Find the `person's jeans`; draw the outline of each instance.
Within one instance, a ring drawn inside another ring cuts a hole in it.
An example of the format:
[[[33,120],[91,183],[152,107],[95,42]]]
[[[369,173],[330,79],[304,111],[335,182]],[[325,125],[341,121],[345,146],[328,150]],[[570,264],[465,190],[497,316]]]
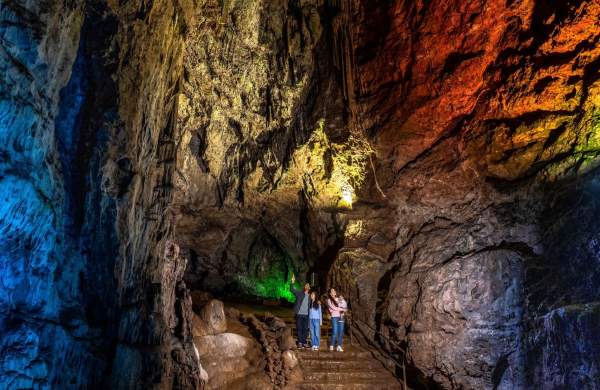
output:
[[[344,327],[345,325],[344,318],[340,318],[340,319],[338,322],[338,339],[337,344],[338,346],[342,346],[344,333]]]
[[[331,319],[332,331],[332,335],[330,345],[335,347],[337,342],[337,346],[342,346],[343,336],[343,329],[344,325],[343,321],[340,320],[340,317],[332,317]]]
[[[311,342],[312,346],[316,346],[319,347],[320,345],[320,320],[318,319],[310,319],[310,332]]]
[[[298,343],[302,345],[306,345],[307,343],[308,329],[308,315],[303,315],[297,314],[296,317],[296,327],[297,331]]]

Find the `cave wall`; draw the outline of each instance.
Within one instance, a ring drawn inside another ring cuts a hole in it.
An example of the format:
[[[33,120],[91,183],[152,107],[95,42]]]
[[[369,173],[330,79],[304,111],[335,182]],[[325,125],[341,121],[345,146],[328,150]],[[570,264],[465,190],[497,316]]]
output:
[[[332,45],[337,32],[334,23],[341,11],[334,3],[320,1],[253,0],[228,2],[204,1],[195,11],[195,24],[186,36],[183,85],[178,107],[178,125],[181,130],[175,179],[176,193],[173,207],[177,216],[177,242],[190,253],[191,262],[187,281],[192,287],[220,294],[258,295],[267,298],[292,298],[287,288],[292,271],[304,277],[322,253],[337,243],[341,231],[337,217],[312,206],[321,203],[309,185],[320,186],[332,171],[324,157],[330,147],[321,145],[323,140],[342,143],[348,136],[345,120],[347,116],[341,78],[335,64],[336,58]],[[253,249],[268,242],[268,251],[279,255],[263,256],[258,268]],[[317,165],[310,163],[311,158],[320,160]],[[315,177],[315,184],[305,183]],[[267,286],[276,286],[277,293]],[[316,131],[322,137],[315,140]]]
[[[233,287],[252,295],[279,296],[291,272],[318,271],[350,299],[357,329],[371,345],[407,361],[411,385],[450,388],[596,388],[599,384],[600,347],[594,337],[598,324],[598,177],[600,5],[595,0],[367,1],[356,0],[142,1],[10,1],[0,4],[0,61],[2,84],[0,95],[0,275],[1,387],[132,387],[195,388],[201,371],[191,339],[189,286],[223,293]]]
[[[178,157],[176,208],[179,243],[191,251],[188,284],[222,294],[243,274],[258,276],[251,251],[254,242],[273,241],[272,249],[288,253],[289,260],[271,264],[273,269],[300,271],[317,270],[351,299],[357,326],[365,340],[407,362],[412,385],[451,388],[591,387],[598,385],[598,348],[591,335],[596,311],[597,258],[594,192],[598,150],[598,5],[592,1],[551,2],[547,1],[433,1],[427,2],[346,0],[327,2],[234,2],[222,7],[207,1],[186,44],[184,95],[180,102],[182,136]],[[572,334],[585,335],[573,341]]]
[[[592,1],[548,2],[544,1],[420,2],[353,2],[354,106],[355,117],[369,135],[377,155],[376,173],[359,196],[367,203],[387,204],[389,213],[357,205],[347,225],[352,227],[330,273],[330,282],[351,295],[355,313],[366,338],[401,359],[404,348],[413,382],[450,388],[596,388],[600,382],[598,375],[599,349],[590,332],[597,324],[598,283],[596,201],[593,195],[597,182],[599,53],[598,4]]]
[[[1,213],[0,264],[2,283],[0,321],[2,350],[0,384],[1,388],[73,388],[102,387],[121,388],[178,387],[193,388],[198,384],[200,367],[192,344],[189,317],[191,302],[182,280],[185,262],[172,238],[172,224],[166,210],[171,200],[171,176],[173,171],[176,103],[183,58],[183,38],[193,2],[140,2],[126,5],[101,1],[10,1],[0,4],[2,18],[0,62],[2,68],[0,172]]]

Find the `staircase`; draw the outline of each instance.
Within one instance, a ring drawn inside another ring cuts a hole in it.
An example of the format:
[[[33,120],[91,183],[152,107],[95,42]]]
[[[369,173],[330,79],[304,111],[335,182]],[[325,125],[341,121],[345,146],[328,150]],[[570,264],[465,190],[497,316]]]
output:
[[[298,389],[305,390],[335,390],[339,389],[350,390],[402,390],[400,382],[375,359],[370,352],[357,346],[347,346],[344,352],[328,351],[323,345],[320,351],[302,350],[297,351],[304,376],[304,381],[298,385]]]
[[[309,349],[300,349],[296,350],[303,373],[304,380],[296,386],[298,390],[402,390],[402,385],[369,351],[357,345],[350,345],[348,336],[344,337],[344,352],[328,351],[328,344],[331,330],[329,321],[325,320],[321,329],[321,347],[319,351],[313,351]],[[294,336],[296,333],[295,319],[291,310],[282,307],[254,306],[237,304],[236,306],[240,311],[257,313],[269,311],[284,321],[292,329]]]

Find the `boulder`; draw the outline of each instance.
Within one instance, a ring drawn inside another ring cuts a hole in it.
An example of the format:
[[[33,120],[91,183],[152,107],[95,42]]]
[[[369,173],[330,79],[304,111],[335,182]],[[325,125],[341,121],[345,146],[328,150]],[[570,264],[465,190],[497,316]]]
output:
[[[295,352],[290,350],[288,350],[284,352],[283,351],[282,358],[285,370],[291,370],[295,368],[298,364],[298,359]]]
[[[248,378],[253,375],[264,372],[264,359],[261,352],[259,344],[253,339],[232,333],[223,333],[216,335],[208,335],[200,337],[195,337],[194,341],[197,348],[200,361],[208,376],[207,389],[227,388],[238,388],[235,384],[243,378]]]
[[[222,301],[213,299],[200,309],[200,312],[196,315],[194,315],[193,322],[193,328],[192,332],[194,337],[200,337],[208,335],[214,335],[222,333],[227,330],[227,322]]]

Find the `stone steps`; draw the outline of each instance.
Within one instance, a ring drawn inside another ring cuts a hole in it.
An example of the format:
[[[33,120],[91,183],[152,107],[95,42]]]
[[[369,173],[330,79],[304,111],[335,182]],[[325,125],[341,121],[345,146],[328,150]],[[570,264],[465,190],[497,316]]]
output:
[[[329,382],[304,382],[296,387],[301,390],[401,390],[401,385],[396,382],[393,382],[381,380],[360,380],[362,381],[344,382],[339,382],[335,383]]]
[[[298,357],[306,359],[327,360],[338,360],[361,359],[369,359],[373,356],[367,351],[353,347],[344,351],[345,352],[329,351],[323,347],[318,351],[312,351],[309,349],[302,350],[298,350],[297,353]]]
[[[350,345],[346,336],[344,352],[328,351],[328,336],[330,332],[330,322],[325,320],[321,330],[321,347],[319,351],[313,351],[309,349],[297,349],[296,353],[303,373],[303,381],[296,384],[295,389],[304,390],[402,390],[401,383],[375,359],[369,351],[356,345]],[[292,333],[296,336],[295,319],[291,310],[281,308],[269,309],[246,306],[240,308],[246,311],[259,310],[263,312],[273,310],[277,316],[285,322],[288,327],[292,329]]]
[[[299,390],[334,390],[338,389],[351,390],[375,389],[388,390],[398,390],[402,389],[400,382],[375,359],[370,352],[357,346],[348,346],[344,352],[330,351],[323,346],[320,351],[298,350],[297,355],[303,370],[303,382],[297,386]]]
[[[381,368],[381,363],[368,360],[336,360],[314,359],[310,360],[303,360],[303,366],[307,368],[307,370],[323,370],[340,371],[364,369],[373,370]]]
[[[350,380],[354,381],[367,380],[378,380],[383,376],[387,378],[386,372],[381,372],[384,370],[361,370],[357,369],[349,370],[333,370],[326,367],[317,370],[315,369],[308,369],[304,374],[304,380],[311,382],[344,382]]]

